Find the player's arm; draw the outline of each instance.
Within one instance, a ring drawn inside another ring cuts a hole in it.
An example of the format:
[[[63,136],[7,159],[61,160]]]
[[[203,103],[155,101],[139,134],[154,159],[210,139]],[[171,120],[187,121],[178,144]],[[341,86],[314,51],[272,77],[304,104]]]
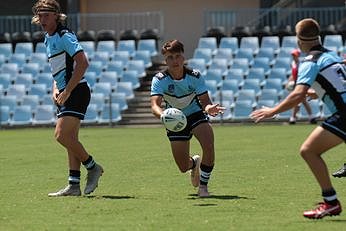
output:
[[[89,64],[87,59],[83,51],[82,51],[80,52],[79,52],[73,57],[75,64],[71,79],[69,81],[63,92],[57,97],[57,103],[61,105],[67,100],[70,95],[72,91],[78,84],[84,75],[87,69]]]
[[[207,92],[199,96],[198,97],[198,98],[202,106],[202,109],[207,113],[212,116],[216,116],[217,114],[221,113],[226,109],[223,107],[219,106],[219,104],[212,104],[212,103],[209,96]]]
[[[152,96],[151,97],[151,107],[152,113],[153,113],[155,117],[160,118],[161,115],[163,111],[161,106],[162,100],[163,97],[160,95],[154,95]]]

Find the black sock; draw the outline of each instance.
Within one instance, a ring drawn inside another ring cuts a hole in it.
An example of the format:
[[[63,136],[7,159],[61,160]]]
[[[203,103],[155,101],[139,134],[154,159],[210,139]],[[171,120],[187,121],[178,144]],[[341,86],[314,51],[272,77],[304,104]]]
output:
[[[214,166],[209,166],[202,164],[200,166],[201,172],[200,181],[200,185],[207,185],[210,178],[211,174],[212,171]]]
[[[324,190],[322,191],[322,195],[324,199],[325,202],[332,205],[336,205],[338,201],[337,199],[336,190],[335,192],[334,188],[330,188],[332,189]]]
[[[79,170],[69,170],[69,184],[80,184],[80,176],[81,174]]]
[[[95,167],[95,163],[96,164],[92,156],[90,154],[89,157],[86,161],[82,162],[82,163],[87,170],[90,170]]]

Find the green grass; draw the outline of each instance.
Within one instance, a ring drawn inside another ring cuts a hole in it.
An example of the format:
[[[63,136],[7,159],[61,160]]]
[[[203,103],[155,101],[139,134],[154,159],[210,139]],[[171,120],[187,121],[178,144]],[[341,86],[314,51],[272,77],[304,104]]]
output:
[[[210,183],[211,198],[202,199],[196,198],[196,191],[190,184],[188,174],[180,174],[173,160],[168,141],[162,128],[81,128],[80,139],[86,148],[105,169],[105,173],[101,180],[99,187],[92,196],[86,197],[49,198],[46,194],[65,185],[67,180],[67,163],[65,150],[53,139],[53,129],[28,129],[0,130],[0,177],[1,181],[0,198],[0,230],[164,230],[315,230],[343,230],[346,223],[345,214],[316,221],[303,218],[302,211],[313,207],[315,202],[321,201],[320,190],[308,168],[298,153],[300,145],[314,127],[310,125],[283,126],[275,125],[235,126],[215,126],[216,162]],[[324,156],[332,172],[346,161],[345,146],[341,145]],[[341,201],[346,201],[345,179],[332,179]],[[192,153],[197,153],[201,151],[197,142],[194,138],[191,147]],[[84,186],[85,170],[82,168],[82,190]]]

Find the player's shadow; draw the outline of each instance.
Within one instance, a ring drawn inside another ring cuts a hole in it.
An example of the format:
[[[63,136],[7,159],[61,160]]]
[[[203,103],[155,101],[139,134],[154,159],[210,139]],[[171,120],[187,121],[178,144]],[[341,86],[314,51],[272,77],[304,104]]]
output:
[[[122,200],[131,199],[135,199],[135,197],[133,196],[119,196],[107,195],[104,195],[100,196],[84,196],[87,198],[103,199],[116,200]]]
[[[197,196],[199,195],[195,194],[189,194],[190,197],[188,198],[189,200],[206,199],[210,199],[227,200],[236,200],[243,199],[247,200],[249,199],[253,200],[254,198],[243,197],[235,195],[210,195],[209,197],[201,198]]]

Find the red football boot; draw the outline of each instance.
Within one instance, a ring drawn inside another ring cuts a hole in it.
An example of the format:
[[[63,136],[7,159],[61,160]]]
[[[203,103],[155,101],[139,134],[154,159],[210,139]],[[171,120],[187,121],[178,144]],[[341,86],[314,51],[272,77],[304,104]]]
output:
[[[325,202],[321,202],[319,203],[317,208],[312,210],[306,211],[303,214],[304,217],[312,219],[320,219],[326,216],[335,216],[339,215],[342,211],[341,205],[339,201],[338,201],[336,205],[332,205]]]

